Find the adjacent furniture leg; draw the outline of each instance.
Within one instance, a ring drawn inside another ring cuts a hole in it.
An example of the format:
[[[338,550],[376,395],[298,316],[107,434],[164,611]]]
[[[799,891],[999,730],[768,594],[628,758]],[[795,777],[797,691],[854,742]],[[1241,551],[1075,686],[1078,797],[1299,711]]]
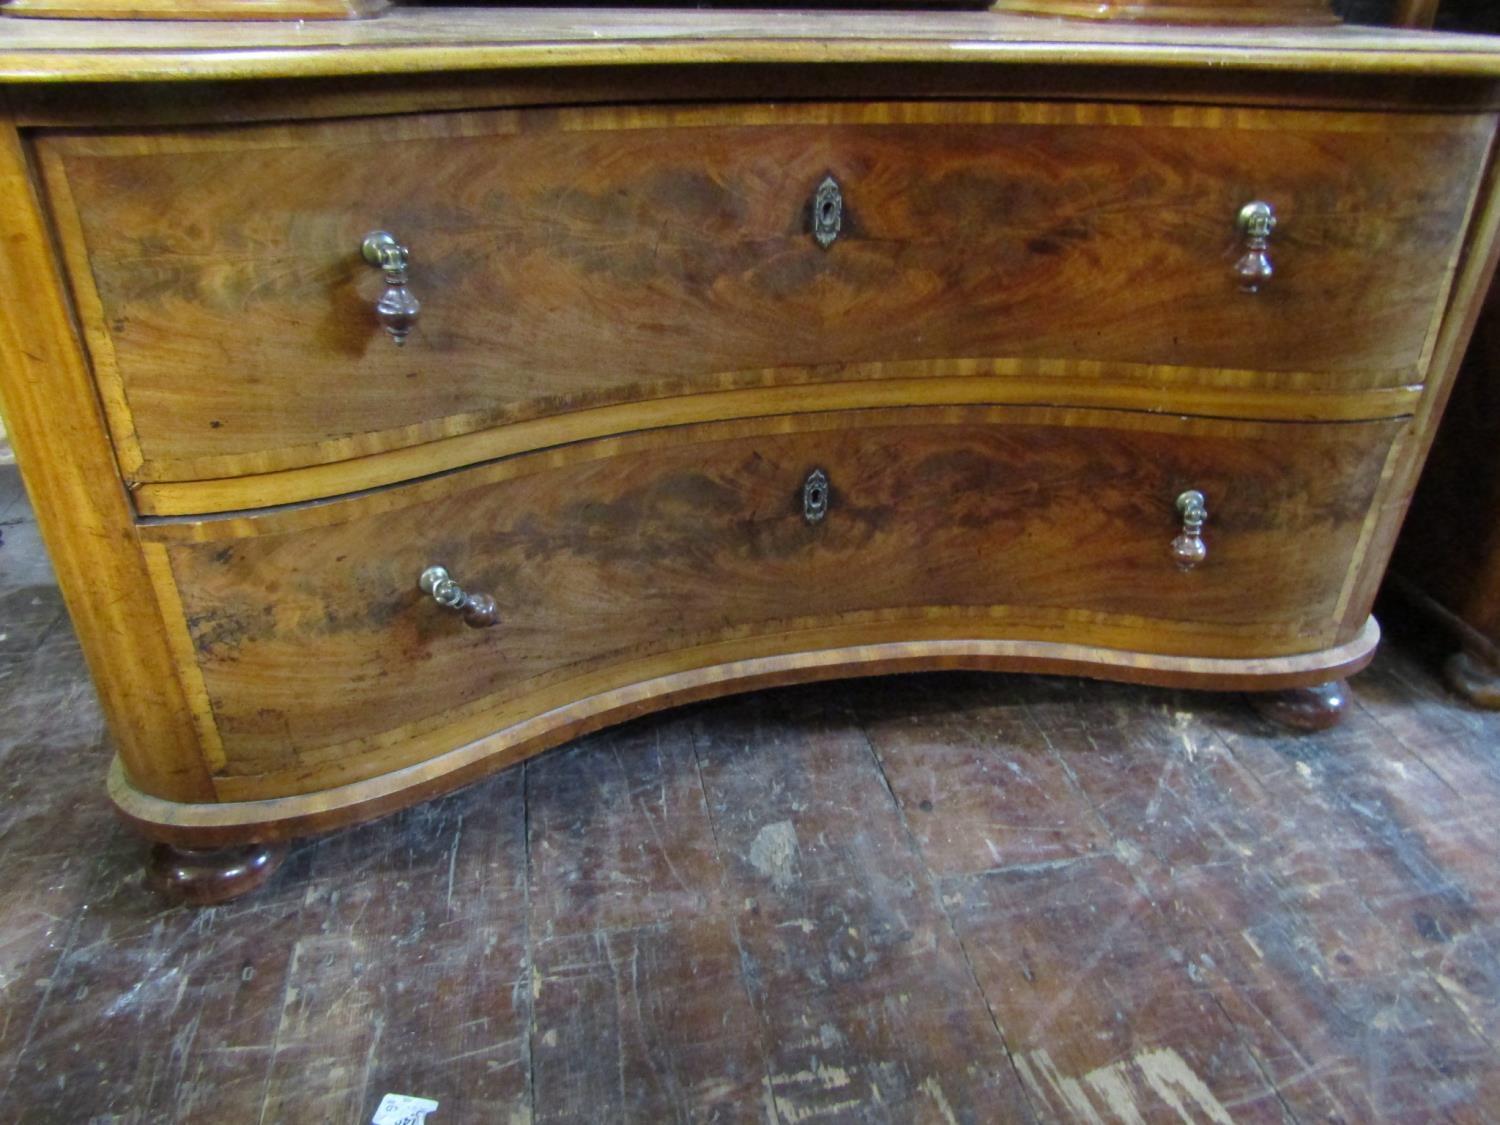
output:
[[[1476,651],[1466,648],[1454,654],[1447,661],[1444,668],[1445,679],[1449,688],[1475,706],[1491,709],[1500,709],[1500,666]]]
[[[1311,687],[1251,694],[1251,703],[1263,718],[1296,731],[1310,732],[1328,729],[1341,721],[1349,706],[1350,694],[1346,680],[1336,680]]]
[[[224,902],[250,892],[265,883],[279,866],[286,853],[285,844],[254,844],[211,850],[186,849],[163,843],[153,845],[147,871],[148,884],[163,893],[192,905],[205,905]]]

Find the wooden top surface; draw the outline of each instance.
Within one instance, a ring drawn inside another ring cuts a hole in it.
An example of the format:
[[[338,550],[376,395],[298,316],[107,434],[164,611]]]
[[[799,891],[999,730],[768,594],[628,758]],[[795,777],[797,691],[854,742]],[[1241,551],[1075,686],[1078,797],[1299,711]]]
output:
[[[492,7],[456,9],[398,9],[370,20],[261,22],[125,21],[0,19],[0,82],[130,81],[319,76],[589,65],[836,62],[849,63],[972,62],[1149,66],[1500,77],[1500,38],[1339,26],[1272,30],[1103,24],[981,12],[861,12],[644,10]]]

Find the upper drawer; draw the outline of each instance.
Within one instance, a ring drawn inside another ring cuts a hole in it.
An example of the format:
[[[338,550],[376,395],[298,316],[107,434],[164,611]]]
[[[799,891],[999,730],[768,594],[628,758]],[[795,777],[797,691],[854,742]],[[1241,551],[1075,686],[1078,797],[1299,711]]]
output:
[[[1395,386],[1419,381],[1493,124],[1488,117],[1003,103],[919,103],[504,111],[154,134],[44,136],[39,150],[126,473],[138,481],[222,477],[323,463],[535,417],[701,391],[899,376],[988,376],[1031,400],[1070,401],[1069,387],[1119,383],[1298,391]],[[410,290],[423,306],[406,347],[395,347],[375,318],[382,278],[359,254],[365,234],[389,230],[409,249]],[[1235,217],[1255,199],[1274,206],[1273,278],[1256,293],[1242,292],[1231,267],[1247,250]],[[813,235],[814,194],[832,176],[843,200],[837,237],[826,249]]]

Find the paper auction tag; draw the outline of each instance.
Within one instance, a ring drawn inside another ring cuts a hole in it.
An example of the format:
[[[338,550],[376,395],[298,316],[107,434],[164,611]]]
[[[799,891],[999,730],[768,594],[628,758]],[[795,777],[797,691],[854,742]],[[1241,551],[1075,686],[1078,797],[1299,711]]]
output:
[[[387,1093],[379,1104],[372,1120],[372,1125],[422,1125],[427,1115],[438,1108],[439,1103],[434,1100],[404,1095]]]

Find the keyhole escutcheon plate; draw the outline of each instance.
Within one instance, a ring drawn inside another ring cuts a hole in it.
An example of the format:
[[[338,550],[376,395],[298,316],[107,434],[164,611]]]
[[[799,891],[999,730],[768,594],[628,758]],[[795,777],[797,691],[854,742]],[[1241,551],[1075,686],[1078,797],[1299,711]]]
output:
[[[812,209],[812,227],[814,238],[823,249],[828,249],[838,237],[842,226],[843,210],[843,200],[841,188],[833,176],[829,175],[818,186],[814,195]]]
[[[802,492],[804,517],[809,524],[820,522],[826,514],[829,506],[829,480],[827,474],[820,467],[812,471],[805,480]]]

